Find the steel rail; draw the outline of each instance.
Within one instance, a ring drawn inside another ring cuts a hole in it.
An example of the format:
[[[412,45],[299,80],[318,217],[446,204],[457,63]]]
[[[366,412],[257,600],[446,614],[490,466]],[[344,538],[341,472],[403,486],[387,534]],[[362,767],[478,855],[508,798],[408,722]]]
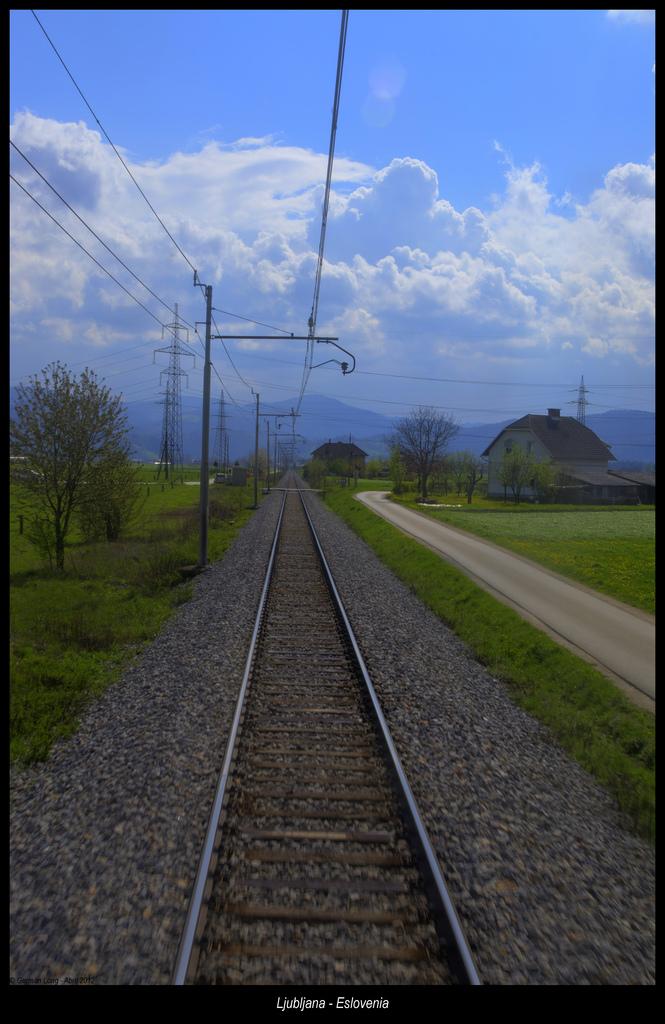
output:
[[[209,874],[231,764],[235,749],[257,641],[273,569],[283,519],[286,497],[286,490],[283,496],[263,587],[260,598],[246,663],[224,759],[218,782],[186,920],[178,951],[172,978],[173,985],[185,985],[202,907],[205,889]]]
[[[469,985],[482,985],[464,934],[446,886],[438,860],[422,820],[415,800],[391,736],[374,687],[321,545],[303,495],[305,489],[298,488],[301,500],[320,559],[333,600],[349,638],[360,674],[365,684],[382,741],[395,777],[398,782],[398,790],[421,870],[428,889],[438,935],[447,953]]]

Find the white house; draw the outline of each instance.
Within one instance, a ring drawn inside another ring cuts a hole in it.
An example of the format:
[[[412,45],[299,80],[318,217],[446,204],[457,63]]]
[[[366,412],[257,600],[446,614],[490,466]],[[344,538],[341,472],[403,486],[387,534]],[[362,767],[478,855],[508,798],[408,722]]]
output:
[[[488,459],[488,497],[504,497],[504,487],[499,478],[499,466],[505,454],[518,445],[538,462],[550,462],[565,478],[570,500],[579,501],[623,502],[638,499],[638,488],[634,483],[612,473],[608,468],[608,461],[616,461],[610,449],[591,429],[569,416],[561,417],[559,409],[550,408],[546,415],[527,415],[506,427],[481,454]],[[535,496],[533,487],[525,487],[522,493],[525,499]]]

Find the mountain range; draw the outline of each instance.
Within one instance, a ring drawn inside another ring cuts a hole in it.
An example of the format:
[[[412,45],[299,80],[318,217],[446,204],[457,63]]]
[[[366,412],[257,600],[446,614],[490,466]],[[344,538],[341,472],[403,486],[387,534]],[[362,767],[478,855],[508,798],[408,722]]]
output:
[[[295,428],[298,455],[305,459],[324,441],[352,441],[373,457],[385,457],[388,452],[388,441],[398,418],[349,405],[336,399],[314,394],[306,394],[301,403],[300,414],[294,421],[289,414],[297,405],[297,398],[260,405],[259,430],[259,447],[266,448],[266,419],[270,420],[271,457],[274,446],[274,435],[289,436]],[[655,417],[653,413],[636,410],[617,409],[586,416],[586,423],[612,450],[617,462],[651,465],[655,462]],[[157,404],[136,403],[128,408],[133,440],[139,458],[158,458],[161,431],[162,406]],[[254,451],[256,408],[254,404],[238,406],[226,402],[225,411],[231,460],[243,460]],[[517,417],[498,422],[463,424],[450,446],[449,451],[468,450],[479,456],[495,437]],[[187,461],[200,459],[201,400],[182,397],[183,442],[184,456]],[[219,425],[219,409],[213,405],[211,412],[210,461],[214,460],[216,430]]]
[[[297,398],[260,404],[259,446],[265,449],[267,436],[266,419],[270,422],[271,458],[274,450],[274,436],[287,437],[295,430],[298,457],[305,459],[324,441],[353,441],[371,457],[385,457],[388,452],[388,440],[398,418],[349,405],[336,399],[308,393],[302,399],[299,416],[294,420],[289,414],[297,405]],[[586,416],[586,423],[612,450],[617,461],[611,465],[651,466],[655,465],[655,414],[641,410],[615,409]],[[153,461],[159,457],[161,439],[163,406],[158,402],[133,402],[126,407],[134,456],[143,461]],[[229,434],[229,451],[231,460],[243,460],[253,453],[255,440],[256,406],[252,403],[237,405],[226,401],[225,406],[225,424]],[[478,456],[501,431],[518,417],[497,422],[463,424],[450,446],[449,451],[469,450]],[[182,394],[183,455],[186,462],[199,461],[201,453],[201,398]],[[219,401],[213,401],[211,412],[210,461],[215,461],[217,436],[219,425]],[[10,413],[13,409],[15,388],[10,390]]]

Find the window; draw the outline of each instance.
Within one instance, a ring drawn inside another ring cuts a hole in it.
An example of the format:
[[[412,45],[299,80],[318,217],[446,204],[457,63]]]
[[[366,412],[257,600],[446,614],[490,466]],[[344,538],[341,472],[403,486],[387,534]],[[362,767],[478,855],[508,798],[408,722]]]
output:
[[[504,447],[506,452],[509,453],[512,451],[513,445],[513,441],[511,440],[506,440],[504,443]]]

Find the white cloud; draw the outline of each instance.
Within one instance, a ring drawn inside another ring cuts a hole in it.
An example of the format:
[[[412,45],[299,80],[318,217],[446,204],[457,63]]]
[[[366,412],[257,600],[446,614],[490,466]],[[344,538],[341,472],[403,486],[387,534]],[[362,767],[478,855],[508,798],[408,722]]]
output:
[[[437,173],[422,161],[407,157],[393,160],[390,165],[374,175],[370,185],[363,185],[354,191],[332,211],[329,223],[329,250],[331,259],[349,259],[358,253],[374,262],[398,247],[411,247],[434,253],[441,250],[458,252],[477,251],[487,237],[485,218],[479,210],[472,207],[459,214],[445,199],[439,199],[439,186]],[[314,240],[315,224],[310,231],[310,245]]]
[[[621,23],[631,23],[649,25],[655,24],[655,9],[648,10],[626,9],[624,10],[608,10],[607,15],[610,20]]]
[[[358,357],[380,353],[407,373],[417,367],[434,374],[447,359],[516,364],[553,351],[620,358],[645,366],[654,358],[654,161],[613,166],[585,205],[552,196],[541,166],[518,167],[504,152],[506,185],[491,210],[456,210],[446,198],[436,170],[414,157],[400,157],[378,170],[348,159],[337,159],[329,215],[318,324]],[[215,285],[215,305],[303,333],[311,306],[326,156],[264,138],[205,144],[198,152],[176,153],[162,161],[129,165],[154,205],[206,282]],[[12,184],[11,301],[16,375],[32,372],[57,355],[57,342],[82,353],[103,346],[159,339],[160,327],[139,309]],[[201,319],[200,296],[192,287],[190,271],[156,222],[108,146],[84,124],[63,124],[24,113],[16,117],[11,137],[131,267],[170,304],[178,300],[184,317]],[[106,253],[17,156],[12,171],[132,292],[167,322],[170,316]],[[274,343],[258,343],[261,350],[274,350]]]

